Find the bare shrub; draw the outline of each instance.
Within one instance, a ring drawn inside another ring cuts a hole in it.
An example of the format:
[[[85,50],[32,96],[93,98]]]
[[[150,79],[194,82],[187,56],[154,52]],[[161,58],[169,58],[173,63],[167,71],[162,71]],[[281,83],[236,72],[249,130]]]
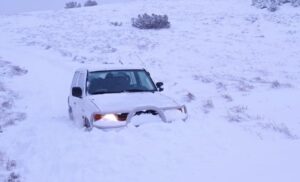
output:
[[[7,180],[7,182],[20,182],[20,175],[14,172],[11,172]]]
[[[12,65],[10,62],[6,61],[0,59],[0,76],[3,77],[7,77],[20,76],[25,74],[29,72],[25,69],[21,68],[22,67]],[[3,84],[0,83],[0,90],[2,89],[3,85]]]
[[[252,5],[256,7],[261,9],[266,8],[270,11],[273,12],[277,10],[279,6],[286,3],[290,3],[292,6],[296,7],[300,6],[300,0],[252,0]]]
[[[290,88],[293,86],[291,84],[287,83],[282,83],[276,80],[272,82],[271,83],[271,88],[275,89],[282,88]]]
[[[19,67],[20,66],[13,66],[11,67],[12,71],[12,74],[18,76],[26,74],[28,71],[24,69]]]
[[[282,85],[277,81],[278,80],[274,81],[271,83],[271,87],[274,88],[278,88]]]
[[[0,84],[0,132],[3,132],[3,128],[14,124],[18,121],[24,120],[26,117],[25,113],[14,111],[14,103],[15,101],[18,97],[17,93],[10,89],[5,87],[1,79]],[[3,78],[10,78],[14,76],[18,76],[26,74],[28,71],[18,66],[12,65],[10,62],[2,60],[2,58],[0,58],[0,77]]]
[[[11,171],[16,168],[17,164],[15,160],[8,160],[6,165],[6,169],[7,171]]]
[[[251,118],[247,113],[246,115],[246,112],[248,108],[245,106],[238,105],[238,106],[231,107],[229,110],[227,118],[229,122],[241,123],[242,122],[246,121]]]
[[[242,106],[238,105],[240,106],[235,106],[231,108],[230,107],[230,111],[232,111],[234,113],[246,113],[244,112],[248,110],[249,109],[245,106]]]
[[[89,0],[87,0],[84,4],[85,7],[96,6],[98,5],[97,1]]]
[[[0,56],[0,79],[1,77],[0,84],[0,133],[2,133],[4,128],[10,125],[13,125],[16,121],[20,121],[26,119],[26,114],[14,111],[14,103],[18,96],[14,91],[4,86],[5,79],[8,79],[12,77],[17,76],[23,75],[27,73],[27,70],[11,64],[10,62],[3,60]],[[20,182],[20,175],[15,172],[15,168],[18,166],[15,160],[9,160],[0,150],[0,181],[11,182]]]
[[[229,95],[225,94],[221,96],[228,102],[232,102],[233,100],[233,98]]]
[[[16,172],[17,162],[15,160],[11,160],[7,158],[4,154],[5,153],[0,152],[0,181],[7,182],[20,182],[21,180],[21,176],[17,173]]]
[[[257,21],[258,21],[258,17],[253,15],[249,15],[251,16],[245,18],[245,20],[253,24],[254,23]]]
[[[149,15],[145,13],[146,14],[140,15],[139,14],[137,18],[132,18],[132,26],[141,29],[157,29],[170,28],[170,23],[167,15],[157,15],[155,14]]]
[[[78,8],[82,7],[81,6],[81,4],[77,2],[71,1],[73,2],[67,2],[65,5],[65,9]]]
[[[256,7],[261,9],[266,8],[270,11],[273,12],[277,10],[279,5],[281,4],[280,1],[282,0],[252,0],[252,5]]]
[[[291,2],[292,6],[297,7],[299,7],[300,5],[300,0],[291,0]]]
[[[21,112],[9,112],[5,111],[7,112],[3,112],[1,117],[0,118],[1,119],[3,123],[0,123],[1,126],[4,127],[10,126],[15,124],[15,123],[26,119],[26,114]]]
[[[201,82],[205,83],[209,83],[213,82],[213,79],[208,77],[209,76],[195,75],[193,76],[194,80],[201,80]]]
[[[73,59],[73,61],[77,62],[84,63],[89,60],[88,59],[88,58],[84,56],[74,56]]]
[[[227,90],[227,88],[226,84],[222,83],[224,82],[219,82],[217,83],[216,84],[216,88],[219,90]]]
[[[276,0],[269,0],[269,3],[267,9],[271,12],[275,12],[278,8],[279,4],[278,3]]]
[[[190,102],[196,99],[196,96],[193,94],[189,92],[188,92],[185,97],[185,100],[188,102]]]
[[[296,135],[292,134],[288,127],[284,124],[283,123],[279,124],[274,123],[276,122],[273,122],[269,123],[258,123],[258,127],[259,126],[263,129],[271,130],[272,131],[282,134],[288,138],[293,139],[297,139],[298,137]]]
[[[250,91],[250,90],[254,89],[254,86],[250,84],[243,81],[240,81],[237,87],[238,90],[244,92]]]
[[[209,113],[212,108],[213,110],[214,106],[213,101],[209,99],[209,100],[204,101],[203,106],[202,104],[202,108],[204,112],[205,113]]]
[[[267,6],[266,0],[252,0],[252,5],[260,9],[266,8]]]
[[[122,22],[110,22],[110,25],[115,26],[122,26],[123,25]]]
[[[236,123],[240,123],[246,120],[245,119],[245,118],[238,114],[233,115],[231,114],[227,116],[228,121],[231,122]]]

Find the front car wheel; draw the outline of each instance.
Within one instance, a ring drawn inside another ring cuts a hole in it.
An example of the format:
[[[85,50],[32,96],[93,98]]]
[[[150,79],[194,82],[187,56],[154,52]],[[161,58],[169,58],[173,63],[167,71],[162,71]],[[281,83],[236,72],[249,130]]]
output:
[[[71,107],[69,105],[68,114],[69,114],[69,118],[70,120],[74,120],[73,112]]]
[[[84,121],[83,123],[84,129],[85,127],[87,131],[91,131],[92,129],[92,125],[90,121],[86,118],[84,118]]]

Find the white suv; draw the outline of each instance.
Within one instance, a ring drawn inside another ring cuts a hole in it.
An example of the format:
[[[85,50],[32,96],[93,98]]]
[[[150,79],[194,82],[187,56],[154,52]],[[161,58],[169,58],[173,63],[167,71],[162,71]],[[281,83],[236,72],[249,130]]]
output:
[[[71,92],[68,98],[69,114],[70,118],[80,122],[85,127],[88,129],[92,129],[93,127],[102,128],[109,128],[127,126],[133,117],[138,115],[147,114],[156,115],[160,117],[163,122],[170,122],[175,119],[178,119],[187,120],[187,111],[185,105],[180,105],[168,97],[161,94],[163,83],[159,82],[155,84],[152,80],[149,73],[144,69],[135,69],[100,69],[102,70],[79,69],[75,72],[71,86]]]

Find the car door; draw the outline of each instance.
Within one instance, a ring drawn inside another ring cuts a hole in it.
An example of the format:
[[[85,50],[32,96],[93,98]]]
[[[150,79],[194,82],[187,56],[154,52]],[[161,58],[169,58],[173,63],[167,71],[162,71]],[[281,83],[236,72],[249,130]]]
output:
[[[84,102],[86,95],[86,73],[84,72],[80,72],[79,75],[77,83],[77,86],[75,87],[80,87],[82,91],[82,96],[81,98],[77,97],[75,99],[76,107],[75,105],[76,111],[76,116],[78,120],[82,121],[84,116],[84,112],[85,102]]]
[[[77,98],[72,95],[72,88],[79,86],[78,85],[78,81],[80,73],[81,72],[76,71],[73,77],[73,79],[71,85],[70,93],[68,101],[69,107],[69,112],[71,112],[74,118],[75,120],[76,118],[76,102]]]

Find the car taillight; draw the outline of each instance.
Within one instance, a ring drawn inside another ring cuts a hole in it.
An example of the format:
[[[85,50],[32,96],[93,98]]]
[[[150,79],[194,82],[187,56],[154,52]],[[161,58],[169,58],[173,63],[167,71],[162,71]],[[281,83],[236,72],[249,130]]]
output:
[[[100,119],[102,119],[102,115],[100,114],[94,114],[94,119],[93,117],[94,121],[102,120]]]

